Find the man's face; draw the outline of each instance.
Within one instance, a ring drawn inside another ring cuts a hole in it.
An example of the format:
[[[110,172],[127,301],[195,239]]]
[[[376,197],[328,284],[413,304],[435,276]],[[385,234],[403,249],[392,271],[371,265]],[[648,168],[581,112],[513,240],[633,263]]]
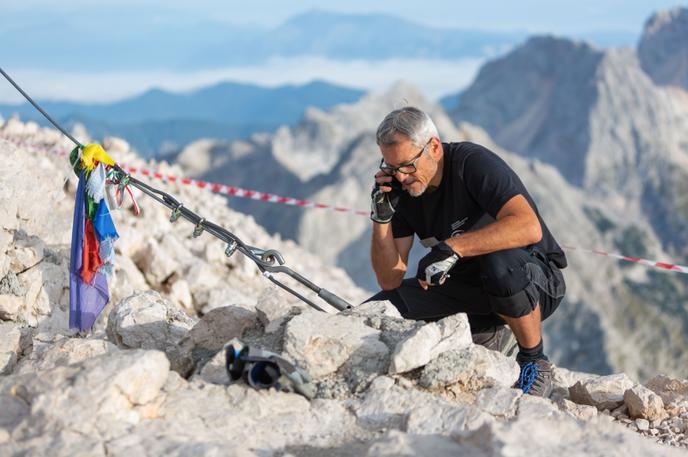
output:
[[[417,197],[423,194],[436,174],[438,169],[438,162],[433,158],[435,149],[435,139],[430,140],[424,147],[417,146],[408,139],[392,145],[384,145],[380,147],[383,158],[385,164],[392,167],[398,167],[412,163],[416,158],[415,165],[416,171],[411,173],[403,173],[398,171],[393,175],[398,181],[402,183],[402,189],[407,191],[412,197]]]

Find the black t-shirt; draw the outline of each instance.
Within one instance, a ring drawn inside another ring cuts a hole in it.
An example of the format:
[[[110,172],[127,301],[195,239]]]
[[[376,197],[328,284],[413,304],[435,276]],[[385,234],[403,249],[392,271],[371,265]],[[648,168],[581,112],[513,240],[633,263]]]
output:
[[[444,152],[444,165],[442,179],[439,187],[431,192],[424,192],[420,197],[412,197],[407,192],[403,192],[392,221],[392,228],[395,239],[417,234],[424,247],[430,247],[439,242],[468,231],[474,231],[495,221],[497,214],[506,202],[518,194],[523,195],[536,213],[542,227],[542,238],[536,245],[539,251],[546,254],[559,268],[564,268],[567,264],[565,255],[542,219],[533,200],[517,175],[500,157],[485,147],[469,142],[443,144]]]

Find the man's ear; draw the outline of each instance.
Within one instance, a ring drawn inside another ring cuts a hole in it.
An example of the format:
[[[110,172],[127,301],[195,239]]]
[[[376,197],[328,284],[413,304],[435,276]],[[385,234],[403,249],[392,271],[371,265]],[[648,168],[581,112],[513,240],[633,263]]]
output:
[[[429,147],[432,158],[436,160],[440,158],[439,157],[441,152],[441,143],[438,137],[433,137],[430,142]]]

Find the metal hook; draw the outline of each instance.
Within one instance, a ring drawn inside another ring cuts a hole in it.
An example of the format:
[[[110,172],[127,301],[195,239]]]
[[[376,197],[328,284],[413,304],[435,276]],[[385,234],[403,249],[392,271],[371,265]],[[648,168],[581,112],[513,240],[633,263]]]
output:
[[[181,207],[182,209],[183,205],[181,202],[172,212],[169,219],[171,223],[172,223],[176,222],[179,218],[181,214]]]
[[[280,253],[275,250],[272,249],[264,251],[261,255],[261,260],[271,265],[277,261],[280,265],[284,265],[285,261]]]
[[[228,258],[229,257],[236,251],[238,244],[235,240],[231,240],[228,244],[225,250],[225,254]]]
[[[205,220],[206,219],[202,218],[200,220],[195,227],[192,235],[193,235],[194,238],[199,237],[202,233],[204,229],[202,225]]]

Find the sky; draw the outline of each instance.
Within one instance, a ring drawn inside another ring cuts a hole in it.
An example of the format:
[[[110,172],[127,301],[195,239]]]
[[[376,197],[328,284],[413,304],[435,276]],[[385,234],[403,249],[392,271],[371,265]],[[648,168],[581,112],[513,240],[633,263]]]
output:
[[[565,0],[473,1],[425,0],[421,1],[382,0],[314,1],[255,0],[251,2],[213,0],[180,1],[147,0],[61,0],[0,0],[0,33],[10,31],[10,36],[19,37],[36,27],[53,28],[57,34],[64,23],[89,25],[90,34],[95,28],[117,40],[117,35],[129,33],[126,28],[131,17],[146,17],[153,21],[204,22],[209,21],[244,25],[248,27],[274,27],[295,15],[316,9],[335,12],[365,14],[372,13],[390,14],[432,27],[465,28],[493,31],[525,31],[529,33],[548,33],[575,37],[598,31],[640,34],[643,24],[654,11],[688,3],[662,0]],[[272,60],[259,66],[178,73],[170,71],[130,71],[124,68],[106,74],[76,65],[73,70],[44,70],[33,68],[5,68],[37,98],[89,102],[108,102],[137,94],[153,87],[176,91],[190,90],[225,80],[254,83],[267,86],[289,83],[302,83],[317,79],[370,90],[382,90],[395,82],[396,75],[418,86],[431,100],[456,92],[471,82],[484,60],[470,59],[453,62],[393,61],[374,63],[360,61],[338,62],[325,59],[296,58]],[[9,85],[0,80],[0,103],[18,103],[22,99]],[[56,48],[55,52],[69,58],[69,50]]]
[[[294,15],[314,9],[351,13],[381,13],[392,14],[435,27],[464,27],[491,30],[526,30],[532,32],[574,33],[598,30],[638,31],[646,19],[653,11],[687,4],[676,0],[521,0],[517,1],[495,0],[466,1],[456,0],[434,0],[412,1],[390,0],[350,0],[346,1],[316,0],[284,1],[280,0],[256,0],[249,2],[214,0],[197,0],[193,2],[168,0],[102,0],[95,2],[88,0],[1,0],[0,4],[4,12],[23,13],[28,21],[42,16],[68,14],[83,17],[88,15],[107,24],[107,17],[100,13],[129,9],[133,14],[161,12],[174,13],[184,18],[212,19],[234,23],[255,24],[266,26],[275,26]]]

